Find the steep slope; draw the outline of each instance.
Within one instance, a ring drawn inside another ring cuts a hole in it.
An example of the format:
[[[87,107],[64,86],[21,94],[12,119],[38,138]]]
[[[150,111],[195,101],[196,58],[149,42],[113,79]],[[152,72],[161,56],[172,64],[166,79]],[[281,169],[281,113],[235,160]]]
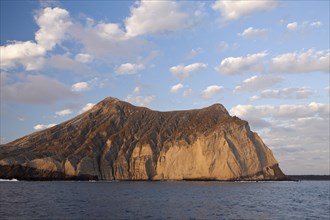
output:
[[[277,180],[286,178],[278,166],[278,163],[272,154],[271,150],[267,148],[258,135],[250,130],[248,123],[236,117],[231,117],[223,106],[218,104],[198,110],[160,112],[141,107],[137,107],[114,98],[108,97],[96,105],[90,110],[68,121],[48,129],[25,136],[10,143],[0,146],[0,178],[37,179],[92,179],[115,180],[172,180],[195,179],[224,180]]]

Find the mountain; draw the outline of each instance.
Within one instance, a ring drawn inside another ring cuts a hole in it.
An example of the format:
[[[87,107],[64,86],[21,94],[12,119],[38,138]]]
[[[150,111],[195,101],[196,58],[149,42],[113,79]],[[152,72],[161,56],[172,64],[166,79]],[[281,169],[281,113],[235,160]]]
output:
[[[112,180],[279,180],[286,179],[271,151],[263,142],[257,134],[251,131],[247,122],[236,117],[231,117],[225,108],[219,103],[206,108],[195,110],[163,112],[155,111],[142,107],[137,107],[114,98],[108,97],[96,105],[90,110],[68,121],[48,129],[33,133],[6,144],[0,146],[0,178],[12,178],[32,180],[87,179]]]

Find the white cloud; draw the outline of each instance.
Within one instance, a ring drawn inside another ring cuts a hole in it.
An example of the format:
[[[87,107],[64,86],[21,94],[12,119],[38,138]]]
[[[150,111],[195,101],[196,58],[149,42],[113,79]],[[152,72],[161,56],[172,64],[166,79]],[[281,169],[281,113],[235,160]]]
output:
[[[90,54],[80,53],[75,56],[75,60],[81,63],[88,63],[92,62],[93,58]]]
[[[59,116],[66,116],[72,114],[72,110],[70,109],[66,109],[59,111],[55,112],[56,115]]]
[[[253,73],[262,72],[264,69],[264,64],[260,61],[268,54],[265,52],[259,52],[261,53],[251,54],[246,55],[248,56],[242,57],[228,57],[222,60],[219,65],[215,68],[218,72],[225,74],[236,74],[249,73]]]
[[[270,66],[272,72],[287,73],[299,73],[318,72],[323,72],[328,73],[330,66],[329,62],[330,58],[330,50],[317,51],[310,49],[305,52],[303,51],[299,53],[295,52],[291,53],[282,54],[272,58]]]
[[[76,92],[85,91],[90,89],[90,85],[86,82],[79,82],[72,85],[72,91]]]
[[[212,86],[208,86],[205,90],[203,90],[201,94],[203,96],[201,97],[205,99],[209,99],[211,98],[225,88],[222,86],[214,85],[210,85]]]
[[[177,92],[184,87],[183,84],[179,83],[178,84],[171,86],[170,92],[172,93],[176,93]]]
[[[257,39],[262,38],[266,38],[268,33],[269,33],[269,30],[267,29],[259,29],[251,27],[250,27],[246,29],[241,33],[238,33],[238,36],[240,36],[244,38]]]
[[[1,99],[15,102],[33,104],[49,104],[61,100],[68,98],[74,98],[78,96],[70,90],[68,87],[55,79],[49,78],[45,76],[39,75],[28,75],[22,77],[18,82],[12,83],[8,80],[8,82],[1,82]]]
[[[300,29],[309,28],[318,28],[324,25],[323,24],[321,21],[316,21],[312,22],[308,21],[305,21],[300,24],[297,22],[292,22],[287,24],[287,29],[290,31],[295,31]]]
[[[98,59],[102,60],[105,62],[117,62],[125,58],[125,59],[132,58],[136,58],[140,53],[150,49],[150,47],[143,39],[139,38],[127,38],[125,32],[121,28],[119,24],[100,22],[90,22],[90,19],[87,18],[86,25],[75,23],[68,31],[68,32],[72,38],[83,46],[82,50],[85,52],[82,54],[87,54],[91,56],[93,60]]]
[[[287,29],[291,31],[293,31],[297,29],[298,27],[298,26],[297,22],[293,22],[288,24],[287,25]]]
[[[48,50],[52,50],[56,44],[60,42],[63,38],[67,29],[72,25],[68,11],[64,9],[56,7],[54,8],[47,7],[40,12],[35,18],[36,21],[40,28],[35,35],[35,39],[39,45]]]
[[[311,22],[309,25],[312,27],[319,27],[323,26],[323,23],[321,21],[317,21],[315,22]]]
[[[267,98],[286,99],[303,99],[310,98],[314,93],[313,91],[308,88],[303,87],[301,88],[286,88],[278,90],[274,90],[270,89],[264,90],[261,92],[260,96],[254,96],[249,99],[252,101],[263,98],[263,99]]]
[[[235,87],[234,92],[237,93],[237,92],[256,91],[269,88],[282,81],[282,78],[272,75],[266,75],[256,76],[256,75],[246,79],[237,86]]]
[[[128,37],[134,37],[145,34],[154,33],[161,33],[180,30],[191,26],[195,24],[200,18],[203,14],[203,5],[199,4],[197,6],[194,10],[184,10],[180,2],[170,1],[152,1],[142,0],[136,4],[136,6],[131,8],[131,15],[125,19],[126,33]]]
[[[207,68],[207,64],[201,63],[194,63],[186,66],[182,65],[180,65],[174,66],[169,69],[172,74],[172,75],[181,80],[182,80],[190,76],[191,73],[194,72],[205,69]]]
[[[142,64],[125,63],[123,64],[122,64],[118,67],[117,67],[115,71],[117,71],[115,72],[121,75],[134,74],[143,69],[144,69],[144,65]]]
[[[275,106],[271,105],[261,105],[257,106],[247,105],[238,105],[234,107],[230,110],[230,113],[239,117],[248,118],[253,116],[258,115],[258,117],[263,118],[271,117],[275,119],[294,119],[310,117],[329,117],[329,110],[330,104],[312,102],[308,104],[287,104]]]
[[[193,94],[193,90],[192,89],[188,89],[183,92],[183,96],[186,97],[191,96]]]
[[[274,8],[277,4],[276,1],[272,0],[262,0],[248,1],[244,0],[238,1],[240,0],[234,1],[228,1],[216,0],[212,6],[212,9],[221,13],[222,19],[224,21],[229,21],[236,20],[242,17],[256,12],[269,10]]]
[[[95,104],[93,103],[87,103],[79,112],[79,114],[83,113],[89,110],[93,107],[94,107]]]
[[[153,102],[156,100],[156,96],[152,95],[144,96],[135,96],[131,94],[129,94],[126,99],[126,101],[130,102],[131,103],[139,105],[137,106],[142,106],[147,107]]]
[[[35,35],[35,39],[36,43],[31,41],[19,42],[14,42],[10,44],[0,47],[1,61],[1,69],[7,70],[8,69],[14,68],[19,64],[23,66],[27,70],[34,70],[39,69],[43,66],[44,60],[44,56],[46,52],[52,50],[56,44],[60,43],[64,37],[65,32],[70,26],[72,24],[70,20],[68,11],[57,7],[53,8],[47,7],[40,11],[35,17],[35,19],[40,28]]]
[[[48,128],[50,128],[57,125],[58,124],[53,123],[51,124],[46,125],[44,124],[38,124],[33,127],[35,130],[42,130]]]

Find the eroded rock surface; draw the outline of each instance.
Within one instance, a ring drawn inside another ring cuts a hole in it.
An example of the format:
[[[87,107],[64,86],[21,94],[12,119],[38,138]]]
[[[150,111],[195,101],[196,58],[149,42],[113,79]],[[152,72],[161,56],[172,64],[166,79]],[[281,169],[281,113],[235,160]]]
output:
[[[86,179],[119,180],[186,180],[195,179],[218,180],[279,180],[287,178],[280,169],[270,149],[265,145],[257,134],[251,131],[247,122],[236,117],[231,117],[223,106],[218,104],[198,110],[160,112],[141,107],[137,107],[114,98],[109,97],[96,105],[90,110],[68,121],[51,128],[31,134],[4,145],[0,145],[0,178],[37,179],[53,179],[72,179],[82,177]]]

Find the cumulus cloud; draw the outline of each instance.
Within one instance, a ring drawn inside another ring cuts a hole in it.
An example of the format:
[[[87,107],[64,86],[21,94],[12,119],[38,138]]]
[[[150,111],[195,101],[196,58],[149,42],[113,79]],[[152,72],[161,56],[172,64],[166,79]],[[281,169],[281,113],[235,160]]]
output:
[[[244,16],[257,12],[264,11],[272,9],[277,5],[276,1],[272,0],[262,0],[248,1],[242,0],[232,1],[228,1],[216,0],[212,6],[212,9],[221,13],[222,19],[224,22],[229,21],[236,20]]]
[[[46,124],[48,125],[42,124],[38,124],[33,127],[35,130],[42,130],[48,128],[50,128],[55,126],[58,124],[53,123],[51,124]]]
[[[125,63],[123,64],[122,64],[118,67],[116,68],[115,72],[121,75],[123,75],[134,74],[143,69],[144,69],[144,65],[142,64]]]
[[[241,33],[238,33],[238,36],[240,36],[244,38],[255,39],[266,38],[268,33],[269,33],[269,30],[267,29],[259,29],[251,27],[250,27],[246,29]]]
[[[203,90],[201,94],[203,96],[201,97],[205,99],[209,99],[211,98],[215,95],[219,93],[220,91],[224,89],[224,87],[222,86],[214,85],[210,85],[212,86],[208,86],[205,90]]]
[[[215,68],[218,72],[225,74],[236,74],[249,73],[253,73],[262,72],[264,69],[264,64],[260,61],[268,54],[265,52],[259,52],[261,53],[251,54],[246,55],[248,56],[242,57],[228,57],[222,60],[219,65]]]
[[[170,92],[172,93],[176,93],[177,92],[184,87],[183,84],[179,83],[178,84],[171,86]]]
[[[310,98],[314,93],[313,91],[308,88],[303,87],[301,88],[286,88],[278,90],[274,90],[270,89],[264,90],[261,92],[260,96],[253,96],[249,99],[252,101],[259,99],[275,98],[276,99],[303,99]]]
[[[85,91],[90,89],[90,85],[86,82],[79,82],[72,85],[72,91],[77,92]]]
[[[189,27],[193,25],[200,19],[203,14],[203,5],[199,4],[194,10],[184,10],[180,2],[170,1],[152,1],[142,0],[136,4],[136,6],[131,8],[131,15],[125,19],[125,23],[126,33],[127,37],[134,37],[145,34],[154,33],[161,33],[175,31],[183,29]]]
[[[259,76],[255,75],[251,77],[246,79],[239,84],[241,85],[236,86],[234,90],[235,93],[240,92],[249,92],[256,91],[269,88],[282,81],[283,79],[277,76],[271,75],[263,75]]]
[[[69,13],[67,10],[57,7],[53,8],[47,7],[40,12],[35,18],[36,21],[40,28],[35,35],[35,39],[39,45],[46,49],[46,50],[50,50],[54,48],[54,46],[62,40],[64,36],[66,31],[72,24],[70,20]]]
[[[325,172],[329,172],[329,157],[328,159],[329,151],[329,104],[312,102],[308,104],[267,105],[261,105],[257,106],[247,105],[238,105],[233,107],[230,111],[230,113],[249,121],[252,129],[256,129],[264,141],[274,152],[282,167],[287,167],[284,171],[290,174],[301,172],[301,167],[304,167],[304,172],[314,173]],[[317,156],[319,158],[317,162],[319,164],[321,163],[325,165],[321,167],[322,171],[320,171],[320,166],[314,168],[312,158]]]
[[[66,31],[72,24],[71,20],[70,22],[69,12],[64,9],[58,8],[59,7],[53,8],[47,7],[40,11],[35,17],[35,22],[39,25],[39,29],[35,35],[35,42],[30,41],[20,42],[13,41],[15,42],[0,47],[1,61],[1,69],[8,69],[15,68],[19,64],[23,66],[25,70],[33,70],[40,69],[43,65],[44,60],[44,56],[46,52],[52,50],[56,44],[60,43],[63,39]]]
[[[66,116],[72,114],[72,110],[68,108],[66,109],[64,109],[60,111],[57,111],[54,113],[58,116]]]
[[[330,63],[330,50],[326,50],[316,51],[312,49],[306,50],[308,51],[297,52],[282,54],[272,58],[270,66],[272,72],[287,73],[299,73],[318,72],[316,71],[328,73],[330,66],[329,61]]]
[[[202,70],[207,68],[207,64],[201,63],[194,63],[189,65],[183,66],[185,65],[180,65],[174,66],[169,69],[172,74],[172,75],[181,80],[182,80],[190,76],[191,73],[194,72]]]
[[[87,103],[79,112],[79,114],[83,113],[89,110],[93,107],[94,107],[95,104],[93,103]]]
[[[37,104],[49,104],[61,100],[68,98],[74,98],[78,96],[70,90],[71,89],[65,85],[55,79],[49,78],[45,76],[39,75],[28,75],[22,77],[19,81],[12,83],[6,82],[2,82],[1,89],[1,99],[20,103]]]

